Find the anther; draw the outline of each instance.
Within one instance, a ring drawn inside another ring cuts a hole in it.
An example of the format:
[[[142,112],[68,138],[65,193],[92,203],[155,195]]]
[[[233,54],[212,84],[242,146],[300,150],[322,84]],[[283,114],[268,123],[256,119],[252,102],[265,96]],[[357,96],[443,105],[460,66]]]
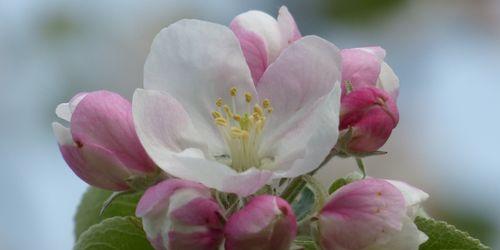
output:
[[[234,97],[235,95],[236,97],[237,92],[237,88],[236,87],[232,87],[230,90],[230,95]]]
[[[264,99],[263,103],[262,104],[265,109],[269,108],[270,107],[270,103],[269,99]]]
[[[259,114],[261,117],[263,114],[263,112],[261,108],[257,103],[254,107],[254,112]]]
[[[245,99],[247,103],[250,103],[252,99],[252,94],[248,92],[247,92],[243,95],[245,95]]]
[[[212,117],[215,119],[223,116],[217,111],[213,111],[215,112],[212,112]]]
[[[215,103],[217,107],[221,107],[223,104],[223,102],[221,98],[219,98],[215,101],[217,102]]]
[[[227,124],[227,123],[226,119],[222,117],[219,117],[215,119],[215,123],[220,126],[226,126]]]
[[[241,116],[236,114],[234,116],[233,114],[233,119],[236,121],[240,121],[241,120]]]

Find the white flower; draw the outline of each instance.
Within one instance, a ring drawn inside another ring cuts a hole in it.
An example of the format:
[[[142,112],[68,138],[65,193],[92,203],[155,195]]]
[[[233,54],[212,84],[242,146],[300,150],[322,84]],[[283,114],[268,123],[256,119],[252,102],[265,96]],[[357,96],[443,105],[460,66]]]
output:
[[[306,36],[288,46],[266,70],[255,86],[237,38],[230,29],[222,25],[196,20],[181,20],[162,30],[155,39],[144,68],[144,89],[139,89],[134,93],[133,106],[134,122],[140,139],[145,149],[158,166],[173,176],[201,183],[211,188],[244,196],[255,192],[272,179],[297,176],[309,172],[317,167],[336,143],[338,135],[338,114],[340,99],[340,51],[332,44],[316,36]]]

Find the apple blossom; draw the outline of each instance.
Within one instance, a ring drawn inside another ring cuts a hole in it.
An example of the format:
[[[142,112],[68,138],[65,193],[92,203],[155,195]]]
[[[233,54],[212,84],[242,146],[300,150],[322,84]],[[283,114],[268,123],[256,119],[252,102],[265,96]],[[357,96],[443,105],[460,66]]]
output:
[[[78,94],[67,103],[60,104],[56,110],[56,115],[70,123],[70,129],[57,122],[53,122],[53,129],[58,141],[60,150],[65,160],[76,175],[89,184],[100,188],[118,191],[130,188],[130,178],[151,174],[155,172],[156,166],[148,156],[140,143],[134,128],[132,118],[131,103],[117,94],[106,91],[98,91]]]
[[[324,249],[367,250],[380,250],[384,249],[399,250],[417,250],[420,244],[426,241],[427,237],[419,231],[413,222],[420,203],[427,199],[428,195],[422,191],[402,182],[368,178],[353,182],[342,187],[334,192],[330,200],[320,212],[318,218],[320,238],[320,243]]]
[[[337,148],[342,152],[349,154],[371,153],[383,146],[388,139],[392,131],[396,126],[399,120],[399,116],[396,104],[396,99],[398,95],[399,85],[399,80],[390,67],[383,60],[385,56],[385,50],[379,47],[368,47],[364,48],[345,49],[341,51],[342,59],[342,93],[340,117],[340,127],[341,135]]]
[[[235,17],[231,22],[230,27],[237,37],[240,43],[241,47],[255,84],[258,84],[260,79],[269,65],[273,63],[278,58],[280,54],[288,45],[301,38],[300,32],[292,16],[286,7],[282,6],[276,19],[264,12],[252,10],[241,14]]]
[[[311,171],[319,165],[337,141],[338,133],[338,114],[340,93],[340,51],[332,44],[316,36],[303,37],[285,48],[261,76],[258,84],[254,84],[239,42],[233,32],[225,26],[198,20],[181,20],[162,30],[155,38],[144,68],[144,89],[136,90],[133,100],[134,121],[139,137],[147,152],[157,165],[171,175],[200,183],[217,190],[245,196],[255,192],[272,179],[297,176]]]
[[[240,210],[234,213],[228,220],[224,229],[225,241],[225,250],[251,250],[255,249],[268,250],[288,250],[297,233],[297,223],[291,207],[286,201],[279,197],[268,195],[262,195],[253,198],[248,204]]]
[[[211,196],[210,190],[201,184],[179,179],[168,179],[148,189],[141,198],[136,209],[136,215],[142,218],[143,227],[149,240],[156,250],[217,250],[222,242],[223,236],[222,212],[218,204]]]

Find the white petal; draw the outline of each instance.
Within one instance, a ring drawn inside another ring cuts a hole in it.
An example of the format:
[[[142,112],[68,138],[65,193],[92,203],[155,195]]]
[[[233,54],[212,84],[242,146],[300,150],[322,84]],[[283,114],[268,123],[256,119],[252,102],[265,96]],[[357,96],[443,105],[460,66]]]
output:
[[[268,69],[264,74],[258,86],[259,96],[270,100],[274,109],[264,131],[265,135],[262,143],[261,154],[268,156],[276,156],[277,166],[282,171],[277,175],[290,177],[310,171],[316,167],[324,158],[335,144],[338,136],[338,114],[340,103],[340,90],[338,86],[333,87],[340,82],[340,57],[339,50],[332,44],[318,37],[308,36],[297,41],[285,50],[281,55]]]
[[[271,62],[275,60],[278,56],[284,44],[281,33],[279,25],[276,19],[266,13],[259,11],[252,10],[241,14],[234,18],[233,22],[237,23],[238,26],[248,31],[253,32],[262,37],[265,42],[267,46],[268,56],[268,61]]]
[[[408,184],[404,182],[393,180],[386,180],[388,181],[401,191],[405,199],[407,208],[407,213],[410,218],[414,219],[420,207],[420,204],[429,198],[429,195],[423,191]]]
[[[167,92],[180,102],[193,121],[193,124],[200,133],[208,132],[202,135],[204,140],[210,143],[210,147],[222,148],[222,144],[210,113],[216,109],[215,100],[220,97],[227,103],[232,103],[229,91],[231,87],[236,87],[241,95],[246,91],[256,96],[255,88],[249,70],[237,39],[230,29],[222,25],[196,20],[181,20],[162,30],[155,38],[149,55],[146,61],[144,71],[144,88]],[[239,96],[235,101],[236,109],[242,110],[246,104],[243,97]]]
[[[394,233],[388,241],[379,243],[365,249],[366,250],[388,250],[386,249],[395,250],[418,250],[420,245],[425,242],[428,238],[423,232],[419,231],[416,226],[410,218],[405,216],[403,219],[403,226],[401,231]]]
[[[216,189],[223,192],[235,193],[241,196],[246,196],[255,192],[270,181],[272,173],[268,171],[259,170],[252,168],[244,172],[239,173],[227,166],[216,161],[202,158],[202,153],[198,152],[198,157],[192,157],[197,149],[190,148],[180,153],[171,153],[167,152],[158,156],[155,160],[160,167],[168,173],[176,177],[201,183],[208,187]]]
[[[167,93],[153,90],[136,89],[133,97],[132,108],[135,128],[143,146],[152,159],[158,164],[157,159],[162,157],[165,152],[181,152],[188,148],[198,148],[206,153],[207,147],[205,143],[194,127],[189,116],[180,103],[174,98]]]
[[[278,144],[275,147],[275,159],[277,166],[275,178],[288,177],[293,177],[304,174],[313,170],[321,163],[335,145],[338,138],[339,111],[340,101],[340,85],[337,81],[337,85],[332,89],[328,95],[323,97],[315,104],[310,108],[304,108],[292,118],[283,125],[287,127],[286,133],[281,134],[281,138],[277,139]]]
[[[74,145],[74,141],[73,141],[71,133],[69,128],[65,127],[64,126],[57,122],[53,122],[52,125],[53,131],[58,141],[59,145]]]
[[[386,91],[392,95],[395,99],[398,95],[399,89],[399,79],[394,72],[390,66],[384,61],[381,65],[381,70],[378,81],[377,82],[377,87],[382,89]]]
[[[72,114],[81,100],[88,94],[84,92],[83,93],[79,93],[72,98],[68,103],[62,103],[57,106],[55,112],[58,117],[69,122],[71,119]]]

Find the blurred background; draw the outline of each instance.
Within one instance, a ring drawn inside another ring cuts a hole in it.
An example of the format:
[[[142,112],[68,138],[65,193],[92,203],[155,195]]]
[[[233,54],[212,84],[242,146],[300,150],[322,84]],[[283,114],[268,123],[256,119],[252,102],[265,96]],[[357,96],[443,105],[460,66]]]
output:
[[[135,88],[141,86],[143,64],[154,36],[160,29],[181,18],[196,18],[226,24],[236,15],[250,9],[259,9],[275,16],[279,7],[285,3],[295,17],[302,34],[317,34],[328,39],[341,48],[380,45],[388,51],[387,60],[401,79],[399,103],[401,117],[399,125],[384,148],[390,154],[366,159],[369,175],[404,180],[427,191],[431,196],[426,205],[431,216],[449,221],[496,248],[500,248],[499,236],[500,220],[500,155],[500,121],[500,1],[435,0],[423,1],[400,0],[290,1],[221,1],[124,1],[2,0],[0,7],[0,250],[70,250],[73,243],[73,214],[86,185],[73,174],[61,157],[50,124],[56,118],[53,112],[57,104],[69,100],[76,92],[103,89],[112,90],[130,98]],[[319,174],[325,182],[355,170],[354,161],[336,159]]]

